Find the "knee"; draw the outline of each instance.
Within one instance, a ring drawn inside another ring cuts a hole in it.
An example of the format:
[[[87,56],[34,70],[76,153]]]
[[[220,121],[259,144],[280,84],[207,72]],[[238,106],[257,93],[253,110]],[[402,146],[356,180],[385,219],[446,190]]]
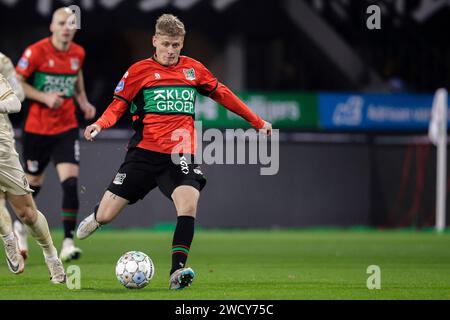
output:
[[[31,225],[35,222],[37,217],[37,213],[35,207],[29,204],[24,204],[24,205],[14,209],[16,209],[15,211],[18,217],[23,223],[27,225]]]
[[[197,209],[197,202],[192,199],[182,199],[177,202],[176,205],[177,214],[180,215],[187,215],[195,217]]]

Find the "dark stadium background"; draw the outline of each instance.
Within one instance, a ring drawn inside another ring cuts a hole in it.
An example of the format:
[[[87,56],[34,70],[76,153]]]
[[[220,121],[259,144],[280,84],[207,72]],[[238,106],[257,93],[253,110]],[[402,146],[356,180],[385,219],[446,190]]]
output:
[[[131,64],[152,54],[151,38],[156,18],[163,13],[170,12],[180,17],[185,24],[188,32],[183,53],[201,61],[213,71],[219,79],[238,92],[329,92],[386,93],[399,92],[433,94],[438,87],[450,87],[450,42],[447,33],[450,28],[450,6],[444,4],[420,22],[413,15],[427,1],[299,1],[313,12],[315,17],[330,27],[361,61],[361,71],[352,77],[341,70],[316,42],[313,35],[301,28],[293,16],[302,19],[302,13],[288,10],[295,6],[295,1],[263,1],[251,0],[219,1],[153,1],[164,4],[146,12],[139,7],[152,1],[40,1],[0,0],[0,49],[16,63],[26,46],[49,35],[50,12],[64,5],[76,4],[82,8],[81,27],[75,39],[87,52],[84,73],[88,96],[100,114],[109,105],[116,83]],[[424,141],[425,129],[399,130],[329,130],[319,127],[298,127],[281,130],[280,161],[279,175],[260,176],[258,166],[242,165],[228,166],[212,165],[204,168],[209,181],[200,203],[199,224],[205,227],[299,227],[322,226],[426,227],[434,225],[435,195],[435,148]],[[123,135],[117,139],[102,137],[94,144],[83,143],[80,185],[81,217],[89,214],[123,158],[128,130]],[[155,191],[145,200],[130,208],[116,221],[115,226],[152,226],[173,220],[174,211],[168,201]],[[60,189],[52,168],[37,204],[49,215],[51,226],[58,226]],[[372,3],[382,7],[382,30],[366,29],[367,8]],[[229,52],[236,44],[242,54],[238,73]],[[125,116],[115,128],[128,129],[130,120]],[[11,116],[15,126],[21,128],[22,114]]]

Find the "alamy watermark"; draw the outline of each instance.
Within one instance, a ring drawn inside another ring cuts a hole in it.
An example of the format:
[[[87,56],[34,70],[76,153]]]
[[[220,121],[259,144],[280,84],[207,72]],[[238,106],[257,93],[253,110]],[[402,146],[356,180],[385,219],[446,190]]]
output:
[[[370,290],[377,289],[381,289],[381,270],[379,266],[377,265],[371,265],[367,267],[366,273],[370,275],[367,280],[366,284],[368,289]]]
[[[246,164],[261,165],[260,172],[261,175],[274,175],[278,173],[279,169],[279,130],[273,128],[271,137],[268,137],[264,134],[254,129],[227,129],[223,131],[214,128],[203,130],[201,121],[195,121],[196,132],[194,137],[192,137],[190,131],[186,129],[178,129],[173,132],[171,137],[172,141],[178,142],[172,151],[172,161],[175,163],[180,163],[180,155],[189,153],[196,144],[196,152],[194,156],[194,163],[199,164]],[[181,159],[188,162],[190,159]]]
[[[71,5],[67,7],[72,13],[68,18],[66,22],[69,28],[69,29],[73,30],[74,29],[81,29],[81,10],[79,6],[75,5]]]
[[[371,5],[367,7],[366,13],[371,15],[366,19],[366,25],[369,30],[372,30],[377,29],[377,30],[381,29],[381,8],[377,5]]]
[[[81,289],[81,270],[79,266],[77,265],[71,265],[67,267],[66,272],[66,284],[67,288],[73,290],[77,290]]]

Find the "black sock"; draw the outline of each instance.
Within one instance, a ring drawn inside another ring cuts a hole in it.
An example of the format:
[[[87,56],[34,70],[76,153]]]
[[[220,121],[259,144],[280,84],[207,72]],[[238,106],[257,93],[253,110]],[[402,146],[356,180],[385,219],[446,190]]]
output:
[[[95,206],[94,210],[93,214],[94,212],[94,218],[96,221],[97,217],[97,212],[99,208],[100,203],[99,203]]]
[[[62,182],[63,194],[63,199],[61,216],[63,221],[64,235],[65,238],[74,238],[74,231],[76,227],[78,210],[79,204],[77,190],[77,178],[71,177]]]
[[[172,247],[172,267],[170,273],[171,274],[178,269],[185,267],[186,261],[188,257],[190,247],[194,234],[194,230],[195,218],[191,216],[178,216],[177,223],[173,238]]]
[[[64,238],[69,238],[73,239],[74,235],[74,231],[76,227],[76,220],[63,220],[64,236]]]

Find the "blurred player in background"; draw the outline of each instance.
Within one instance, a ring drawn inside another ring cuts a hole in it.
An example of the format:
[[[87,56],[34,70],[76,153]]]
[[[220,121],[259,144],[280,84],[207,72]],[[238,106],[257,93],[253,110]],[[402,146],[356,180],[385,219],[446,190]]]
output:
[[[23,89],[18,80],[14,66],[11,60],[7,56],[0,52],[0,75],[6,78],[13,91],[15,95],[21,103],[25,99],[25,95]],[[11,224],[11,217],[6,205],[5,201],[6,195],[4,192],[0,192],[0,233],[3,237],[9,234],[9,227]],[[14,137],[14,132],[8,116],[2,114],[0,117],[6,129],[8,126],[11,130],[10,135],[13,142],[11,143],[15,144]]]
[[[33,196],[37,196],[44,181],[44,171],[50,160],[55,164],[63,192],[62,208],[61,213],[64,231],[64,238],[60,255],[61,259],[65,261],[78,258],[82,251],[75,246],[73,238],[79,205],[77,182],[79,174],[79,160],[80,154],[78,125],[76,113],[75,97],[86,119],[93,119],[97,110],[88,101],[85,90],[82,69],[85,53],[84,49],[72,41],[76,31],[73,24],[72,11],[68,8],[60,8],[54,12],[50,26],[51,36],[34,43],[25,50],[16,68],[25,91],[26,98],[30,100],[30,107],[25,123],[23,139],[23,156],[25,163],[25,171],[31,187],[34,191]],[[26,232],[20,223],[15,223],[14,228],[19,238],[19,246],[26,256],[27,249]],[[32,85],[27,83],[26,79],[34,74],[34,81]]]
[[[65,283],[64,269],[52,240],[46,219],[42,213],[37,210],[31,193],[33,192],[30,188],[14,145],[14,132],[8,114],[20,112],[21,106],[19,97],[23,99],[23,92],[15,76],[15,71],[11,61],[0,52],[0,192],[0,235],[4,243],[7,264],[11,272],[18,274],[24,272],[24,259],[19,250],[17,239],[12,229],[11,217],[5,206],[5,197],[9,202],[17,216],[21,220],[43,250],[46,263],[53,283]],[[8,82],[12,83],[13,89]]]
[[[205,185],[206,181],[198,166],[192,163],[195,152],[195,131],[194,127],[195,99],[197,92],[212,99],[241,116],[257,129],[262,129],[267,134],[271,135],[271,124],[264,121],[254,113],[225,86],[218,81],[206,67],[194,59],[179,55],[184,43],[185,29],[183,23],[173,15],[164,14],[157,21],[153,44],[156,50],[152,57],[138,62],[130,67],[116,87],[113,101],[99,119],[85,129],[85,139],[92,140],[92,132],[99,132],[114,125],[128,109],[132,113],[133,127],[136,132],[130,141],[125,159],[114,179],[109,186],[101,201],[92,214],[83,220],[78,227],[77,236],[81,239],[88,237],[100,226],[110,222],[122,211],[125,206],[136,202],[157,186],[170,199],[174,202],[178,217],[172,245],[172,267],[170,271],[169,289],[181,289],[190,285],[194,277],[193,269],[185,267],[194,233],[194,225],[200,192]],[[179,154],[181,150],[175,150],[180,141],[172,141],[172,134],[180,129],[186,131],[190,137],[178,162],[172,162],[172,154]]]

